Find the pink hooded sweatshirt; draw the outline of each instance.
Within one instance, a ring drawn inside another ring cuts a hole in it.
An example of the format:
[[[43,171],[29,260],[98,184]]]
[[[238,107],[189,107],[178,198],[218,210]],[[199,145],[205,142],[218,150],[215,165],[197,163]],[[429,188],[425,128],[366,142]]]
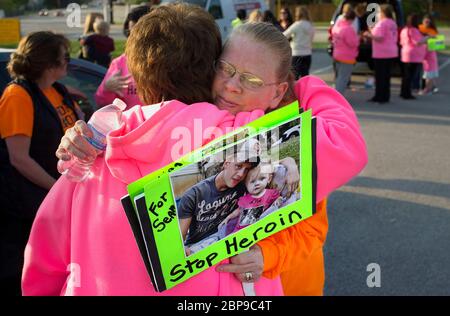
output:
[[[123,97],[121,97],[115,93],[107,90],[105,86],[106,81],[118,71],[121,70],[121,76],[129,75],[129,71],[126,62],[126,58],[125,53],[114,59],[113,59],[101,84],[98,88],[95,94],[95,100],[99,108],[111,104],[115,98],[120,98],[129,106],[126,108],[130,108],[135,105],[141,105],[143,104],[140,100],[137,94],[136,89],[136,85],[133,78],[130,78],[130,82],[128,88],[122,89]]]
[[[169,290],[159,293],[154,291],[129,224],[119,199],[127,194],[126,185],[172,161],[171,150],[178,140],[170,137],[174,128],[186,128],[193,133],[197,118],[201,121],[203,130],[209,127],[216,127],[221,130],[239,127],[263,115],[261,110],[240,113],[234,116],[208,103],[184,104],[176,100],[167,102],[154,114],[155,106],[134,107],[124,113],[125,123],[117,130],[110,133],[105,157],[98,157],[94,164],[95,177],[82,183],[71,183],[63,176],[55,184],[43,202],[36,217],[25,252],[25,259],[22,281],[23,295],[178,295],[213,296],[243,295],[241,283],[230,273],[219,273],[212,267]],[[317,115],[317,134],[318,200],[348,181],[362,169],[367,162],[366,148],[354,112],[344,98],[316,77],[304,77],[296,84],[296,91],[305,109],[313,107],[313,114]],[[283,295],[279,277],[269,279],[262,277],[255,285],[256,295]],[[207,143],[211,139],[204,139],[202,144],[191,144],[193,149]]]
[[[400,45],[402,46],[401,53],[401,61],[405,63],[421,63],[424,61],[427,50],[426,49],[426,45],[419,43],[424,37],[417,28],[413,27],[404,27],[400,34]]]
[[[356,58],[358,55],[358,49],[360,41],[358,36],[355,31],[352,22],[345,19],[342,19],[336,23],[332,30],[333,46],[333,58],[340,62],[356,62]]]

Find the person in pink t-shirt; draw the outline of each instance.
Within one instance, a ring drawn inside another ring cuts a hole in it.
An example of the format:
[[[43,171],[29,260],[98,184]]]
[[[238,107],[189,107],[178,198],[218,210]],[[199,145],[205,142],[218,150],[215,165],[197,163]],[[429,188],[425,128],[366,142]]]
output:
[[[400,44],[402,47],[401,56],[401,60],[403,63],[403,72],[400,96],[404,99],[416,99],[412,94],[412,82],[414,75],[418,70],[425,58],[426,54],[426,43],[430,36],[425,36],[421,34],[418,28],[419,24],[418,16],[416,14],[408,15],[406,26],[402,30],[400,34]]]
[[[126,56],[123,54],[116,58],[113,59],[101,84],[98,88],[95,94],[95,100],[98,107],[102,107],[111,104],[115,98],[120,98],[126,103],[129,108],[135,105],[143,105],[137,94],[136,87],[136,83],[129,73],[126,61]],[[125,36],[128,37],[131,30],[141,17],[150,12],[151,7],[147,5],[142,5],[131,10],[124,23],[123,31]]]
[[[424,69],[423,78],[425,81],[425,86],[420,93],[422,95],[426,95],[438,92],[437,84],[437,80],[439,76],[439,71],[438,60],[436,51],[431,51],[427,49],[427,53],[423,62],[423,71]],[[438,34],[437,28],[431,16],[427,14],[423,18],[422,23],[419,27],[420,32],[425,35],[434,36]]]
[[[389,102],[390,98],[390,88],[391,70],[394,59],[398,57],[398,30],[396,22],[394,21],[393,8],[389,5],[382,5],[377,16],[377,22],[373,28],[369,31],[364,33],[364,36],[372,39],[372,55],[374,63],[375,81],[375,95],[368,101],[376,102],[380,104]]]
[[[332,30],[333,48],[333,56],[336,66],[336,90],[343,95],[351,78],[352,71],[358,55],[358,50],[360,39],[353,27],[353,22],[356,17],[354,10],[350,8],[346,12],[343,17],[334,26]]]

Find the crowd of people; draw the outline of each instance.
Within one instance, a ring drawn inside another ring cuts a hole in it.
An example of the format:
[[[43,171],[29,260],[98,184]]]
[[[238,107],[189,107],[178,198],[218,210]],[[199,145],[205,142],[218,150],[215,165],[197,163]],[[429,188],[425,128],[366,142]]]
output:
[[[437,91],[438,66],[437,53],[428,49],[427,44],[429,39],[434,37],[439,33],[430,15],[425,15],[420,25],[418,15],[412,14],[407,17],[405,26],[399,30],[398,24],[392,7],[386,4],[380,6],[375,25],[369,26],[360,21],[364,21],[361,8],[355,9],[349,4],[343,6],[343,13],[335,22],[332,31],[333,55],[336,73],[336,89],[343,95],[351,79],[351,74],[359,53],[359,46],[371,41],[373,66],[375,77],[375,95],[368,101],[384,104],[390,101],[391,89],[391,71],[400,56],[402,79],[400,97],[407,100],[416,98],[412,93],[413,89],[419,90],[418,94],[427,95]],[[426,84],[421,84],[421,69]]]
[[[407,26],[398,34],[391,7],[383,5],[376,26],[365,31],[354,9],[348,5],[332,30],[336,76],[336,90],[310,75],[314,27],[306,7],[296,7],[294,20],[288,8],[282,8],[278,19],[270,12],[252,11],[247,21],[245,10],[238,11],[236,20],[232,21],[233,31],[223,46],[219,30],[213,18],[201,8],[183,3],[156,7],[140,6],[132,10],[124,23],[124,33],[127,38],[126,52],[111,61],[114,42],[108,35],[109,26],[100,14],[89,15],[80,42],[80,56],[109,68],[95,95],[98,107],[110,104],[116,98],[121,98],[128,107],[122,118],[124,122],[121,128],[108,135],[106,154],[101,156],[86,139],[92,136],[81,111],[70,97],[70,88],[56,82],[67,74],[69,43],[64,36],[48,32],[33,32],[21,40],[8,65],[13,80],[2,94],[0,101],[0,184],[4,189],[0,195],[1,213],[1,294],[50,295],[155,295],[120,201],[128,184],[172,161],[171,150],[175,140],[171,138],[171,129],[178,127],[193,128],[192,122],[201,118],[203,128],[237,128],[273,110],[298,100],[302,110],[310,109],[317,118],[317,178],[316,212],[312,217],[261,241],[247,252],[231,258],[225,263],[209,269],[164,293],[171,295],[243,295],[241,282],[254,282],[257,295],[322,295],[325,278],[323,252],[328,226],[326,211],[326,197],[359,173],[367,162],[367,149],[354,111],[343,95],[349,83],[361,41],[372,39],[376,87],[372,101],[385,104],[390,98],[390,66],[398,55],[398,37],[404,70],[401,97],[412,100],[412,87],[422,64],[426,83],[421,94],[435,93],[438,74],[436,52],[426,50],[427,39],[437,34],[437,29],[428,15],[420,26],[415,15],[408,17]],[[95,176],[79,184],[59,176],[56,168],[57,159],[70,160],[74,156],[83,160],[94,160]],[[221,187],[215,174],[208,182],[220,194],[249,177],[261,176],[259,167],[249,173],[250,167],[241,169],[238,183]],[[298,166],[287,163],[285,167],[284,185],[293,189],[299,182]],[[70,283],[70,266],[74,263],[83,268],[79,286]],[[239,215],[238,210],[231,210],[219,219],[228,220]],[[250,196],[252,190],[241,183],[242,196]],[[219,175],[228,172],[228,164]],[[191,221],[183,228],[186,234]],[[201,145],[211,140],[202,138]]]

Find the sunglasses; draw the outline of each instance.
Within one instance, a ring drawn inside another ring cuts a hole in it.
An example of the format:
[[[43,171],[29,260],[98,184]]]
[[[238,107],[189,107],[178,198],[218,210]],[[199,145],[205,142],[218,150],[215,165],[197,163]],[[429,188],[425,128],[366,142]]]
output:
[[[270,83],[266,84],[262,79],[255,75],[250,73],[245,73],[247,72],[242,73],[237,70],[235,66],[223,60],[217,60],[214,65],[214,70],[215,68],[216,73],[228,79],[233,78],[236,73],[239,75],[239,81],[243,88],[253,90],[260,88],[264,86],[280,84],[278,82],[274,83]]]

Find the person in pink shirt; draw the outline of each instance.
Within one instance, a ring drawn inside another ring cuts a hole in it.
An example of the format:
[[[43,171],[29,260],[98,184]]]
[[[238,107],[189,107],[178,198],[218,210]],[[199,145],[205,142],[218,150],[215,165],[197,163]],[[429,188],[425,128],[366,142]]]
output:
[[[212,76],[212,63],[203,58],[218,59],[212,49],[221,47],[203,39],[204,47],[189,45],[176,54],[170,45],[164,46],[174,54],[160,54],[167,60],[164,65],[142,54],[155,44],[148,22],[157,20],[159,29],[165,30],[167,25],[161,27],[160,22],[175,23],[174,19],[164,18],[164,13],[171,10],[172,6],[162,6],[143,18],[136,27],[145,28],[145,32],[132,32],[126,52],[133,62],[130,70],[136,80],[138,91],[146,103],[168,100],[151,106],[133,108],[123,114],[124,123],[119,129],[110,133],[105,157],[98,157],[94,162],[95,177],[82,183],[70,183],[64,176],[54,187],[41,206],[27,247],[23,279],[24,295],[157,295],[153,289],[119,200],[125,194],[127,184],[163,166],[177,158],[172,156],[172,146],[180,140],[170,137],[172,129],[182,126],[193,132],[194,118],[202,120],[203,128],[216,127],[218,131],[241,126],[257,118],[267,111],[298,98],[303,109],[312,109],[317,119],[317,158],[318,174],[317,201],[323,200],[330,192],[348,181],[360,171],[367,162],[367,152],[357,119],[351,107],[342,96],[316,77],[304,77],[293,86],[293,94],[284,94],[288,88],[288,71],[291,59],[289,44],[285,38],[268,46],[264,41],[267,37],[257,37],[269,24],[247,24],[238,28],[226,45],[221,58],[227,61],[233,68],[222,69],[216,74],[211,95],[210,85],[197,78],[203,72]],[[241,283],[249,272],[253,275],[257,295],[281,295],[279,278],[276,274],[270,279],[261,276],[263,252],[277,253],[278,261],[288,263],[290,257],[301,255],[307,258],[314,249],[305,248],[305,239],[316,238],[313,231],[306,233],[297,230],[304,226],[296,225],[276,234],[289,240],[289,245],[274,245],[265,250],[255,245],[243,257],[258,258],[254,263],[222,265],[210,268],[176,287],[160,294],[165,295],[243,295]],[[183,34],[206,34],[219,31],[212,20],[206,25],[195,20],[195,15],[189,14],[183,24],[171,25],[169,39],[177,38],[178,31],[183,30]],[[183,73],[173,62],[191,64],[193,59],[202,65],[194,80],[182,80]],[[177,67],[177,73],[161,72],[155,77],[154,66]],[[68,267],[79,268],[78,282],[74,282]],[[179,86],[176,90],[167,84],[176,79]],[[198,100],[215,100],[216,106],[203,102],[198,104]],[[200,145],[192,139],[191,149]],[[280,37],[281,33],[272,31],[271,27],[270,34]],[[200,146],[207,143],[211,138],[202,139]],[[77,134],[76,144],[80,146],[81,137]],[[281,263],[271,262],[271,270]],[[218,273],[215,269],[236,274]],[[279,59],[279,64],[267,62]],[[176,96],[183,102],[172,100]]]
[[[127,104],[129,108],[135,105],[143,105],[137,94],[135,81],[129,73],[125,53],[114,59],[113,59],[103,80],[95,94],[95,100],[99,108],[112,103],[115,98],[120,98]],[[150,12],[151,7],[147,5],[142,5],[131,10],[124,23],[124,35],[128,37],[131,30],[141,17]]]
[[[339,20],[333,27],[332,31],[333,47],[333,56],[336,67],[336,90],[342,94],[344,94],[347,86],[351,78],[352,71],[358,55],[358,50],[360,39],[354,28],[353,23],[356,17],[354,10],[350,8],[345,13],[342,19]]]
[[[408,15],[406,25],[400,33],[400,45],[402,46],[401,53],[401,60],[403,64],[403,72],[400,96],[404,99],[416,99],[412,94],[412,82],[414,75],[425,59],[426,51],[426,43],[429,37],[421,34],[418,28],[419,26],[419,20],[416,14]]]
[[[387,5],[381,5],[377,17],[377,22],[371,30],[364,33],[364,36],[372,39],[372,55],[374,63],[375,81],[375,94],[369,101],[381,104],[389,102],[390,98],[390,91],[391,69],[395,58],[398,58],[398,28],[394,18],[392,6],[385,4]]]
[[[426,95],[438,92],[437,84],[437,80],[439,76],[439,69],[437,53],[436,51],[431,51],[427,49],[427,53],[423,62],[423,69],[424,71],[423,78],[425,81],[425,86],[421,92],[420,90],[420,95]],[[433,19],[430,15],[426,14],[423,18],[422,23],[419,27],[420,32],[424,35],[428,35],[432,37],[438,35],[438,31]]]

